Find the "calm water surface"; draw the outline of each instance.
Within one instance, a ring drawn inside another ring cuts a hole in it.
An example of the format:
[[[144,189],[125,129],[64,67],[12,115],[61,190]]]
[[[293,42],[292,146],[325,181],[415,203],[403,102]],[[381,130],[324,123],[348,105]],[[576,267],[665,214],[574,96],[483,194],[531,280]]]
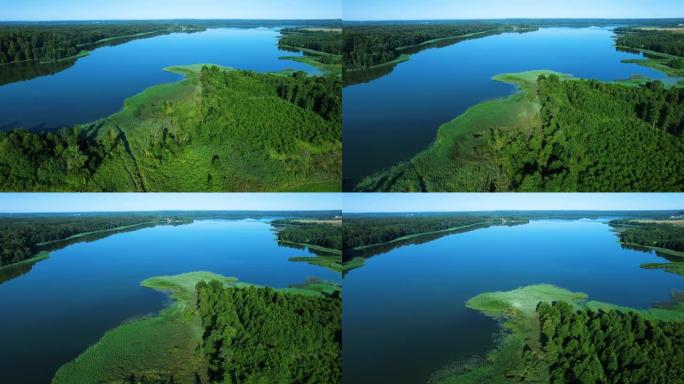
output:
[[[465,41],[443,48],[428,49],[412,56],[410,60],[395,67],[392,73],[368,83],[349,86],[343,90],[343,106],[344,174],[348,182],[355,183],[363,177],[408,159],[432,143],[439,125],[451,120],[479,102],[508,95],[514,92],[515,87],[491,80],[495,74],[542,69],[549,69],[585,78],[608,80],[626,79],[635,74],[663,80],[668,78],[660,72],[634,64],[620,63],[624,59],[639,59],[640,55],[615,50],[612,30],[597,28],[572,29],[568,28],[547,28],[534,32],[522,34],[510,33]]]
[[[23,128],[36,130],[49,129],[97,120],[120,110],[126,98],[134,95],[155,84],[178,81],[182,76],[164,71],[166,66],[206,63],[259,71],[276,71],[291,69],[320,73],[317,69],[302,63],[278,59],[283,56],[298,56],[298,54],[279,50],[277,44],[279,32],[273,29],[251,29],[227,28],[189,34],[177,33],[137,40],[117,46],[95,49],[89,56],[79,59],[74,66],[56,74],[16,83],[0,86],[0,129]]]
[[[511,289],[531,284],[550,283],[575,291],[585,292],[593,299],[629,306],[645,308],[656,302],[668,301],[672,289],[684,290],[684,277],[658,270],[640,269],[640,263],[664,261],[655,254],[623,249],[605,220],[556,221],[545,220],[514,227],[500,226],[452,235],[421,245],[409,245],[369,259],[364,267],[350,272],[344,279],[343,324],[344,384],[382,383],[405,384],[424,384],[432,373],[450,363],[476,355],[484,355],[493,345],[492,335],[498,329],[494,320],[464,307],[468,299],[482,292]]]
[[[179,226],[160,226],[116,235],[89,243],[79,243],[52,253],[49,259],[36,264],[29,273],[0,285],[0,301],[3,309],[0,318],[0,383],[47,384],[59,367],[77,356],[109,330],[129,318],[155,312],[161,309],[166,301],[165,295],[140,286],[141,281],[151,276],[170,275],[194,271],[209,271],[229,276],[234,276],[245,282],[281,287],[304,282],[309,276],[340,282],[339,275],[320,267],[287,261],[292,256],[309,255],[308,251],[278,246],[269,224],[264,221],[241,220],[237,221],[198,221],[192,224]]]

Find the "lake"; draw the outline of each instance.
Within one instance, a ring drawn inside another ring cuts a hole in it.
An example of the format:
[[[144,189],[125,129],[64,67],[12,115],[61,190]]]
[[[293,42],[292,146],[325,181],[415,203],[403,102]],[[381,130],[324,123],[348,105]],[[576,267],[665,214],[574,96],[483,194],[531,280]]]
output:
[[[465,308],[465,301],[483,292],[512,289],[532,284],[548,283],[572,290],[586,292],[591,299],[646,309],[655,302],[669,301],[671,290],[684,290],[684,277],[658,270],[640,269],[641,263],[666,261],[652,253],[622,249],[616,236],[605,220],[537,220],[524,225],[492,227],[448,236],[420,245],[408,245],[368,259],[363,267],[349,272],[344,278],[343,324],[343,351],[344,383],[353,384],[375,383],[414,384],[425,383],[432,373],[451,363],[477,355],[484,356],[493,346],[493,334],[499,330],[495,321],[475,311]]]
[[[348,188],[364,177],[410,158],[431,144],[440,125],[453,119],[477,103],[515,93],[514,86],[491,80],[495,74],[541,69],[550,69],[579,77],[603,80],[621,80],[636,75],[665,80],[667,76],[655,70],[634,64],[623,64],[621,60],[640,58],[641,55],[616,51],[614,44],[614,34],[609,28],[547,28],[524,34],[510,33],[463,41],[447,47],[427,49],[411,56],[409,61],[397,65],[390,74],[367,83],[348,86],[343,89],[344,177]]]
[[[245,282],[276,287],[282,287],[302,283],[310,276],[341,283],[340,275],[320,267],[288,261],[288,257],[313,255],[307,251],[279,246],[267,220],[206,220],[178,226],[159,226],[115,235],[92,242],[75,244],[51,253],[50,259],[36,263],[30,272],[0,285],[0,302],[3,306],[0,322],[0,383],[47,384],[59,367],[76,357],[108,331],[127,319],[160,311],[168,300],[164,294],[139,286],[141,281],[151,276],[172,275],[194,271],[209,271],[228,276],[234,276]]]
[[[164,71],[166,66],[207,63],[264,72],[279,71],[286,69],[302,70],[314,74],[320,73],[316,68],[302,63],[278,59],[284,56],[302,56],[298,53],[280,50],[277,45],[280,32],[276,29],[221,28],[195,33],[177,33],[135,40],[121,45],[99,48],[67,69],[55,74],[0,86],[0,129],[26,128],[32,130],[49,130],[100,119],[120,110],[125,99],[136,94],[153,85],[177,81],[182,76]],[[0,66],[0,71],[10,69]]]

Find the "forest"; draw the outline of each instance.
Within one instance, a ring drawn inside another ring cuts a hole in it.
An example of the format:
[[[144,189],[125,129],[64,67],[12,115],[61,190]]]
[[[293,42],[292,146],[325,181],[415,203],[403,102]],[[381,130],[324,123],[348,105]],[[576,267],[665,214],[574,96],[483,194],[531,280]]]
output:
[[[621,243],[640,245],[648,247],[655,247],[668,249],[680,252],[684,252],[684,226],[674,223],[641,221],[624,219],[622,220],[612,220],[609,225],[621,229],[619,233]]]
[[[282,219],[280,220],[273,220],[271,223],[277,230],[278,241],[285,242],[314,245],[335,250],[342,250],[342,223],[336,224],[324,222],[292,219]]]
[[[311,77],[300,72],[273,74],[190,66],[170,69],[188,76],[179,83],[155,86],[127,100],[123,111],[97,122],[62,129],[56,132],[31,132],[23,130],[0,132],[0,183],[5,191],[201,191],[340,190],[341,173],[341,79],[333,77]]]
[[[0,220],[0,267],[23,261],[34,257],[38,252],[47,248],[43,243],[65,239],[71,236],[84,233],[111,229],[138,224],[147,224],[160,223],[164,220],[159,217],[137,216],[120,216],[66,216],[31,218],[14,218],[10,217]]]
[[[591,80],[575,81],[561,81],[557,75],[540,76],[538,83],[538,92],[541,104],[541,126],[530,135],[520,131],[497,129],[491,133],[491,146],[497,150],[496,164],[510,177],[510,190],[541,191],[678,191],[684,189],[684,142],[681,137],[684,127],[684,88],[665,88],[661,82],[655,81],[639,87],[630,87]]]
[[[173,24],[139,23],[141,24],[99,24],[63,25],[23,25],[19,26],[11,25],[0,25],[0,64],[34,60],[44,63],[55,62],[78,55],[82,51],[103,40],[141,34],[183,32],[203,30],[205,27]]]
[[[477,105],[458,118],[441,126],[434,145],[410,160],[364,180],[355,188],[360,191],[535,191],[562,192],[633,191],[681,191],[684,187],[684,138],[684,89],[680,87],[665,87],[660,81],[651,81],[641,85],[633,83],[605,83],[594,80],[569,80],[558,75],[541,73],[535,84],[523,85],[523,91],[506,99],[498,99]],[[502,76],[513,82],[524,84],[535,72]]]
[[[466,24],[409,24],[345,25],[343,32],[343,43],[342,52],[345,71],[350,71],[368,68],[398,59],[402,52],[408,48],[436,39],[451,38],[457,39],[466,37],[473,34],[481,35],[491,33],[511,32],[518,30],[529,30],[525,26],[490,24],[480,24],[468,23]]]
[[[341,350],[341,299],[338,292],[329,296],[310,296],[279,292],[270,288],[226,288],[217,281],[206,283],[202,281],[197,284],[198,309],[203,330],[202,352],[208,364],[208,377],[212,383],[250,384],[265,383],[300,384],[321,383],[340,383],[342,371]]]
[[[549,365],[550,383],[554,384],[575,383],[581,384],[636,383],[681,383],[684,376],[684,324],[675,322],[655,321],[646,319],[636,312],[606,311],[577,310],[563,301],[550,304],[541,302],[537,308],[541,331],[540,337],[545,359]]]
[[[614,30],[618,37],[616,43],[617,47],[623,47],[641,50],[648,50],[681,57],[684,57],[684,34],[666,29],[649,29],[641,27],[623,27]]]
[[[285,28],[280,31],[283,36],[279,39],[279,45],[282,47],[301,48],[338,55],[342,55],[342,41],[340,32],[336,30],[308,28]]]

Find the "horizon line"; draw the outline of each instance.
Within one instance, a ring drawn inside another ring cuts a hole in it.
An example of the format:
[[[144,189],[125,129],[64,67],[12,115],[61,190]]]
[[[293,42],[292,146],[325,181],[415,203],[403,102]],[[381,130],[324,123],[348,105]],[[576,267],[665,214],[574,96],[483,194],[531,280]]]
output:
[[[684,20],[684,15],[680,17],[651,17],[641,18],[637,17],[615,18],[593,17],[531,17],[487,18],[447,18],[441,19],[435,18],[413,19],[348,19],[342,18],[342,21],[371,22],[405,21],[465,21],[463,20],[472,21],[476,21],[480,20],[484,21],[497,20]]]
[[[557,211],[564,212],[661,212],[684,211],[684,208],[678,208],[674,209],[503,209],[481,210],[469,210],[447,211],[360,211],[342,212],[344,213],[363,214],[394,213],[455,213],[478,212],[559,212]]]
[[[29,214],[59,214],[82,213],[140,213],[145,212],[145,213],[178,212],[337,212],[341,212],[341,209],[316,209],[312,210],[298,209],[266,210],[258,210],[246,209],[242,210],[238,209],[218,209],[214,210],[210,209],[163,209],[161,210],[132,210],[110,211],[101,211],[97,210],[89,211],[35,211],[13,212],[0,212],[0,215]]]
[[[160,19],[152,18],[132,18],[130,19],[124,18],[122,19],[35,19],[31,20],[23,19],[14,19],[0,20],[0,23],[9,22],[67,22],[90,21],[100,22],[105,21],[339,21],[343,20],[340,18],[282,18],[284,19],[276,18],[158,18]]]

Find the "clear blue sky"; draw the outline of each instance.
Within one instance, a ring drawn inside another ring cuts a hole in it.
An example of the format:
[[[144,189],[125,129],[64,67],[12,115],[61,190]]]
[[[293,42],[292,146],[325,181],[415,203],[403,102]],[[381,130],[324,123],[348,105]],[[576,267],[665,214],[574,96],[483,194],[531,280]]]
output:
[[[215,19],[341,19],[342,0],[0,0],[0,21],[31,20],[89,20],[112,19],[171,19],[184,18]]]
[[[635,194],[629,193],[573,193],[569,194],[559,193],[422,193],[388,193],[384,194],[376,193],[348,193],[344,195],[343,206],[343,211],[348,213],[359,212],[413,212],[464,211],[521,210],[671,210],[684,209],[684,193],[668,193],[664,194],[654,193]]]
[[[485,19],[508,18],[669,18],[684,17],[684,0],[420,0],[343,0],[343,20],[406,20],[429,19]]]
[[[341,194],[331,193],[194,193],[187,194],[181,193],[118,193],[114,194],[106,193],[5,193],[0,195],[0,212],[6,213],[29,212],[81,212],[134,211],[185,210],[247,210],[270,211],[293,210],[341,210],[342,200]]]

